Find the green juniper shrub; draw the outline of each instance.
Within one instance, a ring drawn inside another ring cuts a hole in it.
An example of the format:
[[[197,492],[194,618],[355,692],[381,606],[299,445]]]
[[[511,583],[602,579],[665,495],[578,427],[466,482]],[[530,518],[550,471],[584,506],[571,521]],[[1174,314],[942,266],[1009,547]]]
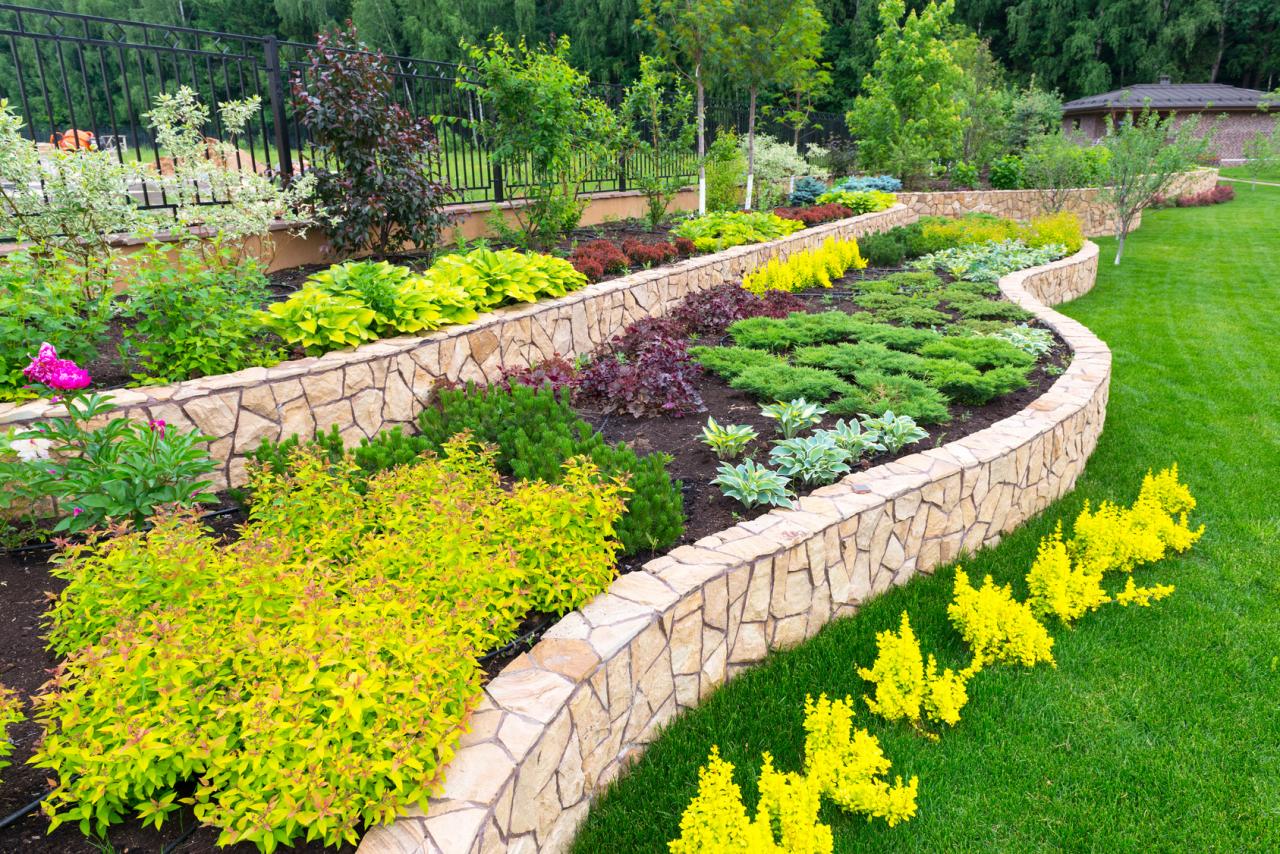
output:
[[[906,260],[907,250],[905,239],[900,235],[896,235],[891,231],[867,235],[859,239],[859,248],[861,253],[870,267],[881,268],[888,268],[899,267]]]
[[[875,371],[865,371],[860,375],[856,392],[837,399],[828,405],[830,412],[837,415],[880,414],[888,410],[907,415],[922,423],[943,423],[950,419],[946,398],[929,384],[905,375],[884,373]]]
[[[749,318],[734,324],[727,330],[737,345],[761,349],[782,350],[807,345],[856,339],[867,333],[872,324],[841,311],[831,311],[811,314],[795,313],[783,319],[765,318]]]
[[[606,477],[627,474],[632,492],[627,499],[627,511],[617,524],[617,534],[626,555],[668,546],[683,533],[683,508],[679,482],[672,482],[665,468],[672,458],[661,452],[640,457],[625,444],[611,446],[549,388],[533,389],[516,385],[508,391],[498,387],[478,388],[471,385],[463,389],[441,390],[436,401],[421,412],[417,422],[430,450],[436,450],[457,433],[468,429],[477,440],[498,446],[498,470],[520,480],[538,479],[554,483],[560,479],[564,460],[581,455],[590,458]]]
[[[863,294],[894,294],[898,293],[898,287],[890,280],[891,276],[881,279],[875,279],[863,280],[856,283],[857,289]]]
[[[1034,317],[1031,313],[1012,303],[994,300],[976,300],[955,306],[956,310],[966,319],[993,319],[1013,321],[1025,321]]]
[[[915,352],[927,344],[940,338],[939,333],[926,329],[920,329],[909,327],[898,327],[886,324],[869,324],[862,335],[858,336],[859,340],[881,344],[891,349],[910,352]]]
[[[896,289],[892,292],[883,291],[866,293],[853,298],[856,305],[871,311],[878,311],[896,308],[910,304],[911,298],[904,294],[897,293]]]
[[[994,398],[1027,386],[1027,369],[1013,366],[1005,366],[982,372],[969,364],[952,359],[930,360],[930,368],[927,379],[929,383],[953,401],[961,404],[979,406],[985,404]]]
[[[937,326],[946,324],[951,320],[951,316],[932,307],[934,301],[914,301],[878,313],[878,317],[901,324],[909,326]]]
[[[954,359],[969,364],[978,369],[985,369],[1008,366],[1030,368],[1035,362],[1035,358],[1007,341],[1001,339],[986,337],[946,337],[927,343],[919,349],[920,354],[927,357],[943,359]]]
[[[869,342],[860,342],[802,348],[795,351],[792,357],[797,364],[828,369],[856,382],[859,373],[867,370],[887,373],[903,373],[921,376],[926,375],[931,360],[909,353],[892,350],[880,344]]]
[[[882,281],[887,285],[892,287],[895,291],[912,295],[931,293],[943,287],[942,281],[935,273],[928,271],[904,271],[888,275]]]
[[[853,393],[853,387],[832,371],[808,367],[797,367],[782,362],[778,364],[750,367],[743,371],[730,382],[731,386],[767,400],[791,400],[801,398],[811,401],[824,401],[834,397]]]
[[[719,347],[702,346],[690,348],[689,353],[705,369],[727,380],[731,380],[750,368],[786,365],[786,361],[780,357],[763,350],[737,346]]]
[[[940,298],[954,305],[1000,295],[998,288],[994,283],[961,281],[960,280],[947,285],[939,294]]]

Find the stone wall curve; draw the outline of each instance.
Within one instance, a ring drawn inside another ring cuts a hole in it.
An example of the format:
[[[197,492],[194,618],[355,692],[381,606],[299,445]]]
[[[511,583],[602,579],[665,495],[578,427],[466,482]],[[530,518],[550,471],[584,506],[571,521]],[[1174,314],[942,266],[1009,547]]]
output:
[[[488,684],[450,765],[442,791],[425,814],[415,810],[366,834],[358,854],[495,854],[499,852],[561,852],[568,847],[594,796],[652,741],[661,726],[774,648],[788,647],[812,636],[829,620],[855,612],[860,602],[965,553],[988,546],[1072,489],[1104,426],[1111,365],[1111,351],[1085,327],[1048,307],[1089,291],[1095,281],[1099,250],[1088,242],[1076,255],[1001,278],[1001,292],[1057,331],[1073,350],[1072,363],[1048,391],[1020,412],[970,436],[851,475],[798,501],[796,510],[779,509],[677,549],[614,581],[609,590],[559,621],[530,652],[513,662]]]

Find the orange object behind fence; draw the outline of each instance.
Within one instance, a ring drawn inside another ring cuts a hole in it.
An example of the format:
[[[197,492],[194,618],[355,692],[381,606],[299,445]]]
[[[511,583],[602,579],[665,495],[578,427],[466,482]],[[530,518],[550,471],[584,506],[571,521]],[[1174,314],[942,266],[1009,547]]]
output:
[[[50,142],[56,144],[58,148],[64,151],[85,150],[92,150],[97,147],[95,136],[92,132],[70,128],[62,134],[56,133],[50,137]]]

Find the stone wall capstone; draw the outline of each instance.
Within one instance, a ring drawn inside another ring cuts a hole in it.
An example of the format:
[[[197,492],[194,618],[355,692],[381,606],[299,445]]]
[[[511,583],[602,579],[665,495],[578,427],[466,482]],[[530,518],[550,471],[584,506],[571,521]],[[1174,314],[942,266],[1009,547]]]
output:
[[[500,379],[500,366],[525,367],[558,354],[570,359],[588,353],[640,318],[663,315],[689,294],[738,278],[773,257],[815,246],[831,236],[858,237],[915,221],[915,214],[902,206],[815,226],[774,241],[737,247],[595,284],[558,299],[506,307],[483,316],[473,323],[446,328],[426,336],[385,339],[348,350],[169,385],[111,391],[119,415],[142,421],[157,419],[184,430],[196,429],[211,437],[210,454],[222,466],[213,479],[215,489],[246,482],[246,456],[265,439],[278,440],[295,434],[307,439],[336,425],[348,446],[391,426],[410,424],[428,400],[436,381],[492,383]],[[65,415],[65,408],[42,400],[19,404],[0,404],[0,427],[24,427],[41,418]]]
[[[898,200],[919,216],[939,216],[956,217],[972,212],[981,212],[1022,221],[1046,213],[1044,193],[1036,190],[959,190],[942,192],[898,193]],[[1085,236],[1113,235],[1116,223],[1109,208],[1100,200],[1097,187],[1066,191],[1066,199],[1063,209],[1081,216]],[[1202,169],[1180,174],[1167,195],[1201,192],[1215,187],[1218,179],[1217,169]],[[1140,226],[1140,215],[1133,228]]]
[[[677,549],[616,580],[608,591],[560,620],[529,653],[514,661],[488,684],[446,773],[443,789],[424,814],[415,810],[366,834],[357,854],[482,854],[565,851],[595,795],[620,773],[678,712],[692,708],[729,677],[763,659],[771,649],[788,647],[812,636],[829,620],[852,613],[868,598],[968,552],[990,545],[1071,489],[1098,440],[1105,417],[1111,362],[1109,349],[1080,324],[1046,307],[1086,292],[1095,280],[1099,248],[1089,242],[1077,255],[1002,278],[1002,292],[1058,332],[1074,351],[1070,366],[1046,393],[1017,414],[961,439],[851,476],[800,499],[795,510],[779,509]]]

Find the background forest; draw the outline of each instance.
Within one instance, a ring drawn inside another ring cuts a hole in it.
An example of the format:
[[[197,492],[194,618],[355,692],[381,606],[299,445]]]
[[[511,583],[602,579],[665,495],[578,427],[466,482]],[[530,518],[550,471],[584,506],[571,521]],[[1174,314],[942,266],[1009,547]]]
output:
[[[990,42],[992,52],[1019,84],[1031,80],[1070,99],[1168,75],[1176,82],[1218,82],[1270,90],[1280,81],[1280,2],[1260,0],[957,0],[954,18]],[[461,60],[460,40],[477,42],[496,28],[512,40],[522,35],[536,42],[561,33],[571,37],[571,62],[597,81],[627,82],[637,77],[640,52],[653,52],[649,38],[632,26],[639,15],[639,0],[34,0],[30,5],[59,10],[256,35],[273,34],[291,40],[312,42],[316,32],[351,17],[365,40],[389,52],[445,61]],[[871,65],[878,24],[876,0],[818,0],[830,27],[824,36],[823,57],[834,83],[814,106],[841,112],[849,107]],[[908,9],[924,6],[923,0],[909,0]]]

